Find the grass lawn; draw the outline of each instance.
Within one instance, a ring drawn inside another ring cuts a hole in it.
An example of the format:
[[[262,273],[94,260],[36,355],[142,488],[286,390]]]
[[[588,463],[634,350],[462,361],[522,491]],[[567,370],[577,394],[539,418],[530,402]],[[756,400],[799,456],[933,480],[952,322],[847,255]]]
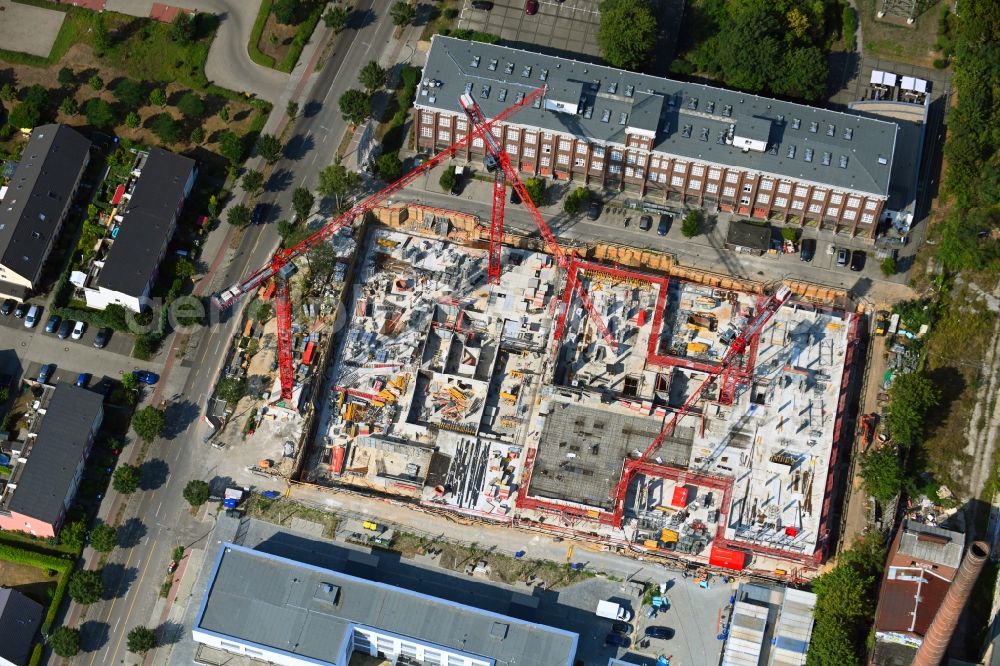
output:
[[[33,566],[0,560],[0,587],[12,588],[22,593],[43,606],[47,606],[50,602],[57,586],[58,580],[58,573],[52,577],[47,571]]]
[[[321,17],[325,4],[316,0],[303,0],[299,5],[297,14],[298,24],[283,24],[278,21],[273,12],[273,0],[262,0],[251,32],[248,49],[251,60],[257,64],[283,72],[291,72],[297,63],[302,51],[315,29]]]
[[[860,20],[863,48],[865,53],[925,67],[931,67],[935,58],[941,57],[933,48],[937,35],[941,5],[940,1],[928,3],[924,10],[916,19],[912,26],[901,26],[875,19],[876,5],[881,6],[882,0],[856,0]]]

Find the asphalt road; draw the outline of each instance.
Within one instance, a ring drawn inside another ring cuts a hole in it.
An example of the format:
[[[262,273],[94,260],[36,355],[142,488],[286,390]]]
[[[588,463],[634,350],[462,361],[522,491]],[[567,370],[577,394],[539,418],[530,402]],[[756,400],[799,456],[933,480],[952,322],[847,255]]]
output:
[[[168,404],[168,433],[151,445],[143,469],[143,490],[129,502],[122,518],[122,539],[131,547],[117,549],[110,555],[104,576],[109,598],[88,609],[86,621],[81,625],[84,654],[76,660],[89,666],[137,662],[135,656],[128,652],[124,640],[131,627],[149,624],[173,549],[179,545],[196,545],[212,526],[192,520],[181,490],[191,478],[210,479],[215,475],[215,463],[225,454],[203,444],[207,429],[200,420],[209,392],[239,319],[231,313],[222,322],[204,330],[194,352],[188,354],[191,370],[179,399]],[[369,17],[340,34],[308,100],[299,103],[304,112],[298,119],[291,134],[303,137],[274,168],[283,175],[285,187],[272,187],[261,199],[289,211],[293,187],[312,185],[316,171],[330,162],[346,127],[337,108],[339,92],[356,85],[356,73],[364,63],[377,57],[391,38],[391,21],[376,20],[370,12],[375,0],[364,0],[356,9]],[[230,263],[216,279],[216,287],[226,287],[267,262],[279,242],[273,222],[248,229]]]

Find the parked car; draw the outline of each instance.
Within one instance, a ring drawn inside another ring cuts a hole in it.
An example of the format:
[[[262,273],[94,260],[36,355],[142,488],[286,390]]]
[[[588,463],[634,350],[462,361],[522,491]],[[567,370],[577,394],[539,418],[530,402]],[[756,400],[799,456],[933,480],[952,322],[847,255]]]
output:
[[[134,371],[133,376],[140,382],[149,385],[155,385],[159,379],[159,375],[150,371]]]
[[[535,15],[539,8],[539,4],[538,0],[527,0],[525,7],[525,14],[530,15]]]
[[[42,311],[40,307],[36,305],[32,305],[26,312],[24,326],[27,328],[34,328],[37,324],[40,318]]]
[[[866,252],[859,250],[855,250],[851,258],[850,267],[850,271],[857,272],[863,270],[866,260]]]
[[[597,220],[601,213],[601,203],[598,201],[591,201],[589,204],[587,214],[588,218],[592,220]]]
[[[802,239],[800,247],[800,260],[804,262],[811,262],[815,255],[817,243],[816,239]]]
[[[24,318],[27,311],[29,307],[27,303],[18,303],[15,307],[14,312],[14,316],[19,319]]]
[[[511,188],[510,203],[515,205],[523,203],[519,194],[515,188]]]
[[[0,307],[0,313],[4,316],[8,316],[14,311],[16,303],[13,299],[6,299]]]
[[[472,8],[487,11],[492,10],[493,6],[493,2],[486,0],[474,0],[471,4]]]
[[[658,235],[662,236],[666,236],[668,232],[670,224],[672,221],[672,216],[663,214],[665,215],[660,215],[660,219],[657,230]]]
[[[74,340],[80,340],[82,337],[86,329],[86,324],[82,321],[77,321],[74,326],[70,337]]]
[[[645,636],[649,638],[664,639],[671,639],[674,635],[674,630],[668,627],[656,626],[650,626],[645,629]]]
[[[612,632],[616,634],[628,636],[632,633],[633,629],[632,625],[628,623],[624,622],[617,621],[612,624]]]
[[[37,382],[43,384],[47,383],[52,376],[55,370],[55,364],[46,364],[41,367],[38,375]]]
[[[251,220],[251,224],[254,225],[262,224],[266,217],[268,210],[268,205],[264,203],[257,203],[252,211]]]
[[[80,373],[76,379],[75,386],[83,388],[86,388],[91,378],[91,373]]]
[[[58,329],[62,318],[57,315],[52,314],[49,318],[45,327],[45,333],[55,333]]]
[[[111,330],[108,328],[100,328],[95,336],[94,347],[100,349],[104,348],[107,344],[111,336]]]
[[[840,267],[844,267],[848,265],[850,258],[850,251],[844,248],[837,249],[836,260],[836,265]]]
[[[613,645],[624,648],[630,647],[631,643],[630,638],[613,633],[606,635],[604,642],[605,646]]]
[[[648,231],[652,226],[652,217],[648,215],[644,215],[640,217],[639,227],[641,231]]]
[[[64,320],[61,324],[58,330],[57,336],[61,339],[65,339],[69,336],[72,331],[74,323],[76,323],[71,320]]]

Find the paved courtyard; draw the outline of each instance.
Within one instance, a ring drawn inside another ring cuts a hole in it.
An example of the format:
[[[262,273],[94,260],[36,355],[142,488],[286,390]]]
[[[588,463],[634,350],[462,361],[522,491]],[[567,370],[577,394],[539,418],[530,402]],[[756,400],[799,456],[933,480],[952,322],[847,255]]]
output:
[[[58,11],[13,2],[9,0],[0,0],[0,44],[4,50],[21,52],[43,57],[48,56],[65,18],[65,13]]]
[[[597,0],[567,0],[563,3],[552,0],[540,0],[538,14],[531,16],[524,13],[525,0],[495,0],[493,10],[473,10],[471,0],[464,0],[458,27],[499,35],[506,45],[517,48],[541,47],[541,51],[578,60],[599,60],[600,52],[597,42],[599,16]]]

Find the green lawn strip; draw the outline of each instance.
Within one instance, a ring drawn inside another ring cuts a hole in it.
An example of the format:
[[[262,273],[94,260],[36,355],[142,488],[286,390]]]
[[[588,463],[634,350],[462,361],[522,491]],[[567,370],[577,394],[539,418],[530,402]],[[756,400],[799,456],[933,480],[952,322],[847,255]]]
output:
[[[277,67],[279,71],[290,73],[294,68],[303,49],[316,27],[321,17],[325,4],[319,3],[304,21],[298,25],[297,30],[290,49],[282,61]]]
[[[248,45],[248,50],[251,60],[262,67],[275,68],[275,62],[274,58],[264,53],[260,50],[258,45],[268,18],[271,12],[272,0],[262,0],[260,6],[257,16],[253,25]]]

